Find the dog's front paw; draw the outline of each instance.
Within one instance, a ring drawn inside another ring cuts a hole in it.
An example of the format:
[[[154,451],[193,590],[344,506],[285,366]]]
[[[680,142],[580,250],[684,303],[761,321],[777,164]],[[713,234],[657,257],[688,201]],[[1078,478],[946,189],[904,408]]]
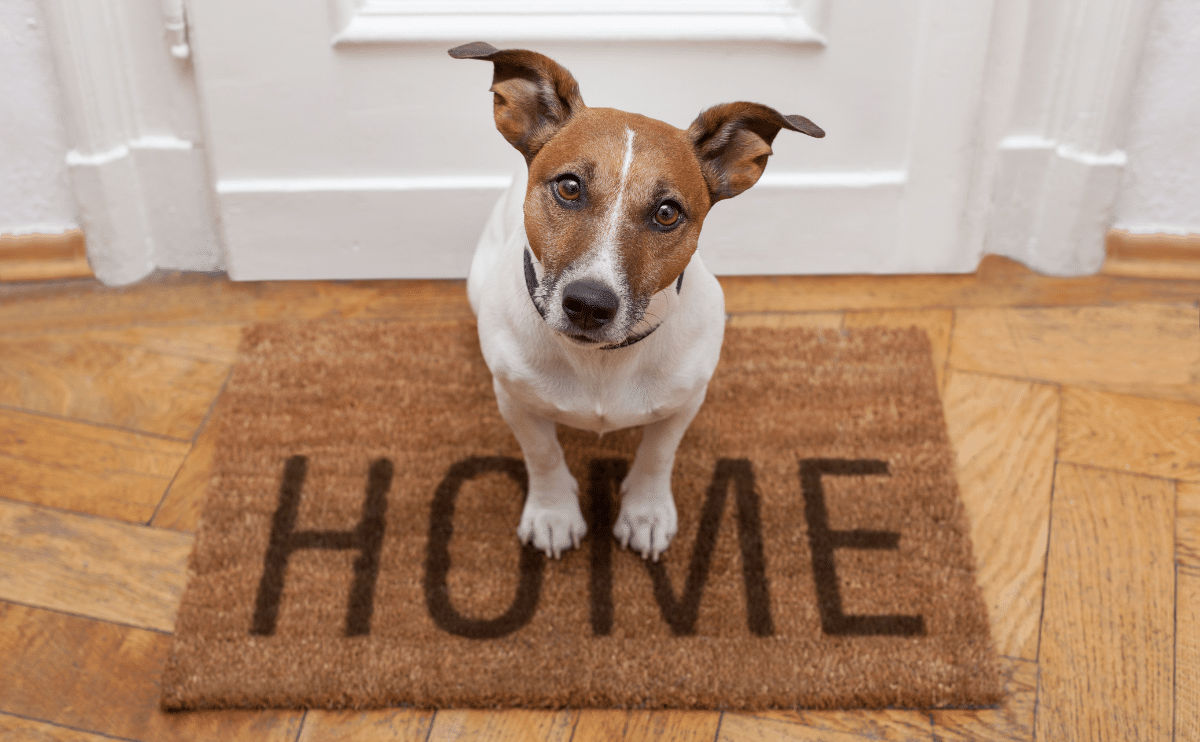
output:
[[[613,532],[615,537],[622,546],[640,552],[643,558],[656,560],[666,550],[677,530],[677,512],[670,492],[664,497],[642,498],[625,496]]]
[[[582,539],[587,534],[587,527],[576,499],[553,506],[541,506],[534,503],[531,498],[525,505],[518,529],[518,536],[523,544],[532,543],[534,547],[555,558],[559,558],[562,552],[570,548],[578,548]]]

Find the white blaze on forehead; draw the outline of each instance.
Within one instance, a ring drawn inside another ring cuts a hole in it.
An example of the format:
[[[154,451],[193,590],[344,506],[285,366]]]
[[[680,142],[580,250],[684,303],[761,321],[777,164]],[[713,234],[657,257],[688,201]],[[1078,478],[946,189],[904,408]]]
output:
[[[591,250],[575,265],[567,269],[561,276],[560,286],[565,286],[576,280],[588,278],[598,281],[615,292],[620,300],[620,309],[612,327],[625,327],[631,311],[629,281],[622,273],[619,238],[622,226],[622,213],[633,159],[635,132],[627,127],[625,131],[625,145],[616,194],[603,218]],[[561,317],[558,299],[551,301],[552,313]]]
[[[565,283],[581,278],[590,277],[600,281],[614,290],[624,299],[628,300],[628,282],[621,274],[619,237],[622,225],[622,213],[633,157],[635,132],[627,127],[625,131],[625,146],[616,194],[607,212],[604,216],[592,250],[573,270],[569,270],[563,277]]]
[[[619,181],[616,197],[605,221],[600,243],[602,250],[615,249],[623,204],[633,157],[633,144],[635,136],[635,132],[627,127],[625,131],[626,136],[624,154],[620,172]]]

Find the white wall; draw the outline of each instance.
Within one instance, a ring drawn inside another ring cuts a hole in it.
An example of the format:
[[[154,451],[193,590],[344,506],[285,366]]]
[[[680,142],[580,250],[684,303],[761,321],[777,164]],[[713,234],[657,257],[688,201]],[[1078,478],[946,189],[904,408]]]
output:
[[[1116,226],[1136,233],[1200,234],[1200,4],[1194,0],[1160,0],[1149,30],[1140,74],[1134,96],[1134,104],[1126,149],[1129,158],[1116,208]]]
[[[77,212],[66,164],[68,144],[59,84],[56,78],[42,10],[38,0],[1,0],[0,5],[0,233],[57,233],[78,226]]]

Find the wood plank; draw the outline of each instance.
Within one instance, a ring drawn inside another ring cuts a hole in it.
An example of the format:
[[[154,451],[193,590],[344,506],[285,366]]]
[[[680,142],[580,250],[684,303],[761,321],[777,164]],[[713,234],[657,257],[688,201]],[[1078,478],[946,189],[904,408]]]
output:
[[[465,280],[390,280],[342,282],[327,281],[266,283],[256,305],[256,318],[278,320],[309,319],[395,319],[423,321],[470,320],[474,317],[467,300]]]
[[[961,496],[970,521],[980,587],[988,607],[994,645],[999,654],[1036,661],[1045,561],[1050,525],[1050,508],[1059,403],[1057,389],[1045,385],[958,372],[951,373],[944,396],[944,406],[950,440],[955,451]]]
[[[1041,275],[1012,260],[990,254],[984,258],[975,274],[962,275],[822,276],[724,276],[719,278],[725,292],[727,312],[830,311],[856,309],[919,309],[969,307],[1108,305],[1123,302],[1194,302],[1200,293],[1200,282],[1188,280],[1158,280],[1100,275],[1072,278],[1059,278]]]
[[[912,739],[931,740],[932,735],[927,716],[925,723],[926,727],[922,736],[884,736],[878,737],[866,736],[836,729],[806,726],[789,720],[739,713],[727,712],[723,715],[716,742],[781,742],[793,740],[808,742],[862,742],[865,738],[887,741]],[[884,735],[896,734],[895,730],[883,728]]]
[[[496,711],[470,710],[439,710],[434,717],[428,738],[429,742],[477,740],[491,742],[569,742],[579,712],[570,710],[549,711],[511,709]]]
[[[0,282],[25,281],[50,281],[66,279],[88,278],[94,275],[87,257],[45,257],[41,258],[29,257],[18,259],[6,259],[0,256]]]
[[[1106,259],[1101,269],[1103,274],[1157,278],[1200,278],[1200,234],[1181,235],[1160,233],[1146,234],[1135,234],[1122,230],[1110,229],[1106,238]]]
[[[95,280],[60,284],[0,285],[0,334],[18,332],[120,328],[142,325],[209,323],[253,321],[255,317],[255,303],[265,284],[232,282],[227,277],[188,273],[164,273],[152,275],[135,284],[110,288]]]
[[[1047,563],[1036,724],[1038,740],[1163,740],[1171,737],[1175,616],[1174,519],[1175,491],[1171,482],[1062,464],[1058,465],[1052,509],[1052,535]]]
[[[709,742],[715,738],[722,714],[714,711],[660,710],[637,710],[631,711],[586,709],[580,711],[572,742],[643,742],[649,740],[669,740],[681,742]]]
[[[812,329],[836,329],[842,327],[843,313],[837,312],[787,313],[769,312],[736,313],[729,318],[729,327],[807,328]]]
[[[1178,575],[1175,639],[1176,643],[1175,710],[1175,739],[1181,742],[1200,742],[1200,570],[1180,567]]]
[[[844,327],[862,327],[879,326],[899,328],[914,326],[924,330],[930,339],[933,362],[939,391],[945,388],[945,372],[955,314],[950,310],[887,310],[885,311],[867,311],[847,312]]]
[[[265,319],[309,319],[340,316],[432,319],[471,318],[463,281],[414,280],[394,281],[237,283],[218,276],[162,273],[128,287],[106,287],[93,280],[67,284],[0,284],[0,332],[163,324],[250,322]],[[1200,292],[1200,281],[1172,281],[1103,276],[1064,279],[1042,276],[1004,257],[986,256],[975,274],[942,276],[722,276],[728,312],[815,312],[851,309],[919,309],[928,308],[1079,305],[1137,301],[1192,302]]]
[[[1035,662],[1001,658],[1000,664],[1005,677],[1006,700],[999,708],[966,710],[935,710],[931,712],[933,723],[933,738],[938,742],[1027,742],[1033,739],[1038,668]]]
[[[82,423],[55,419],[0,408],[0,490],[6,498],[145,524],[150,518],[189,449],[188,443]]]
[[[129,344],[98,340],[89,333],[61,333],[36,336],[0,337],[0,396],[7,406],[176,438],[190,440],[210,409],[229,372],[229,364],[170,355]]]
[[[1200,482],[1200,405],[1150,399],[1069,387],[1062,390],[1058,459],[1062,461],[1193,482]]]
[[[0,233],[0,262],[39,258],[63,258],[86,257],[86,242],[84,233],[79,229],[69,229],[57,233],[37,232],[22,234]]]
[[[434,715],[434,711],[417,709],[383,709],[366,711],[336,711],[308,710],[297,742],[356,742],[360,740],[391,740],[397,742],[424,742],[428,738]]]
[[[1118,306],[1034,309],[964,309],[957,312],[950,363],[956,369],[1058,383],[1117,392],[1200,403],[1200,312],[1194,304],[1130,304]]]
[[[1109,256],[1100,269],[1104,275],[1159,279],[1180,279],[1195,280],[1200,279],[1200,259],[1193,257],[1186,259],[1166,259],[1155,257],[1115,257]]]
[[[91,516],[78,515],[25,504],[0,500],[0,599],[141,627],[170,632],[174,629],[175,615],[186,579],[186,563],[194,540],[190,535]]]
[[[81,332],[73,331],[52,335],[56,337],[87,339],[108,344],[143,349],[159,354],[210,362],[228,366],[236,360],[237,350],[245,323],[230,324],[132,327],[117,329],[92,329]]]
[[[1106,257],[1155,259],[1169,261],[1179,260],[1200,261],[1200,234],[1195,233],[1185,234],[1152,233],[1138,234],[1119,229],[1110,229],[1106,236]]]
[[[851,735],[886,742],[915,742],[931,739],[931,728],[930,713],[920,710],[884,709],[880,710],[807,711],[780,711],[750,712],[742,715],[764,719],[787,722],[796,726],[804,735],[813,734]]]
[[[463,280],[320,281],[234,282],[225,277],[185,273],[153,275],[134,285],[109,288],[95,281],[81,281],[68,284],[0,284],[0,334],[160,325],[203,325],[341,318],[386,318],[424,320],[471,319]]]
[[[1200,483],[1179,482],[1177,486],[1176,539],[1176,559],[1179,564],[1191,568],[1200,569]]]
[[[104,742],[112,738],[42,722],[0,713],[0,742]]]
[[[195,534],[198,528],[204,499],[210,477],[217,440],[217,428],[209,419],[198,435],[195,443],[183,461],[152,519],[150,525],[160,528],[166,528]]]
[[[82,230],[72,229],[57,234],[41,233],[19,235],[9,234],[0,234],[0,281],[42,281],[84,277],[89,277],[93,275],[87,259],[85,238]]]
[[[101,734],[148,742],[185,742],[189,740],[221,740],[225,742],[291,742],[298,734],[303,712],[278,710],[165,713],[159,709],[160,690],[158,682],[171,640],[169,635],[0,602],[0,678],[0,711]]]

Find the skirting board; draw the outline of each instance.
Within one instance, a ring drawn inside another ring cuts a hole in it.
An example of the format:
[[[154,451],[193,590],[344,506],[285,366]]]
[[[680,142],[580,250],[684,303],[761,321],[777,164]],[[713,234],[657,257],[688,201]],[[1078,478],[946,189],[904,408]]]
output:
[[[16,235],[12,234],[0,234],[0,281],[36,281],[86,277],[93,276],[86,254],[86,242],[82,230],[75,229],[56,234],[37,233]]]
[[[1150,278],[1179,278],[1200,279],[1200,234],[1190,234],[1182,235],[1166,233],[1138,234],[1119,229],[1110,229],[1106,237],[1106,260],[1102,270],[1103,274]]]
[[[477,240],[495,201],[503,191],[505,179],[470,178],[459,185],[403,179],[304,181],[227,181],[216,184],[229,272],[234,280],[404,278],[465,278]],[[923,244],[906,257],[897,244],[904,186],[903,172],[886,172],[876,177],[834,178],[826,175],[814,182],[783,177],[766,178],[748,194],[720,204],[707,216],[700,244],[705,263],[714,273],[727,275],[770,274],[972,272],[979,256],[941,253],[934,247]],[[829,220],[829,213],[858,213],[861,219]]]

